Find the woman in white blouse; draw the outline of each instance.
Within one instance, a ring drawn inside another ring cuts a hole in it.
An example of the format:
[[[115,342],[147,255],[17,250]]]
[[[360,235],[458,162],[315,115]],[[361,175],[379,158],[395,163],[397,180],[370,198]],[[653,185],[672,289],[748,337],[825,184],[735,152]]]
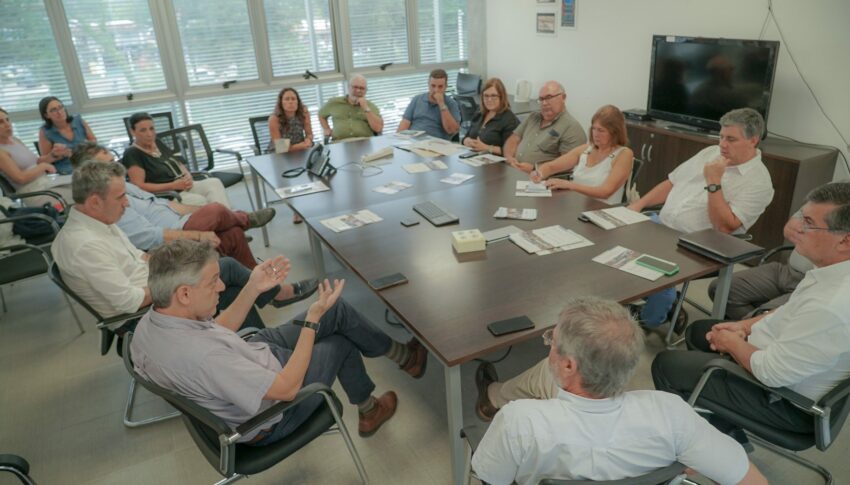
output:
[[[621,204],[626,184],[631,173],[634,157],[632,150],[626,146],[628,142],[626,132],[624,116],[618,108],[612,105],[607,105],[600,108],[593,116],[589,136],[589,143],[581,145],[552,161],[541,165],[529,174],[533,182],[545,181],[547,187],[556,190],[572,190],[611,204]],[[548,177],[573,169],[572,180],[567,180]]]

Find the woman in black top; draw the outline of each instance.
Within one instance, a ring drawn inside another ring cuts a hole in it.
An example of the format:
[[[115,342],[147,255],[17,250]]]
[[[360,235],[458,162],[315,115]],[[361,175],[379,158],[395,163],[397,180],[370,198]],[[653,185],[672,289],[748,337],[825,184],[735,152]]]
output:
[[[473,118],[471,127],[463,141],[464,145],[476,151],[502,155],[504,144],[519,124],[518,118],[512,113],[504,85],[499,78],[490,78],[484,85],[481,98],[481,111]]]

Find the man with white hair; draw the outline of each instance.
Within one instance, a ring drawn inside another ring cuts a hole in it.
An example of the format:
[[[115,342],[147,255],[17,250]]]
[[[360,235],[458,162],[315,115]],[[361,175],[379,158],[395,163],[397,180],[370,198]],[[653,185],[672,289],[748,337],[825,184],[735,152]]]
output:
[[[550,347],[547,365],[550,378],[556,385],[557,393],[549,399],[524,399],[509,403],[498,413],[472,458],[472,466],[479,478],[492,485],[516,483],[535,484],[544,478],[593,480],[618,480],[643,475],[677,461],[721,484],[767,484],[766,480],[756,467],[750,463],[742,446],[714,428],[683,401],[672,394],[649,390],[624,392],[644,349],[643,333],[626,309],[615,302],[596,298],[577,298],[567,303],[556,325],[543,334],[544,343]]]
[[[585,131],[566,109],[567,94],[562,85],[555,81],[548,81],[540,88],[539,97],[540,111],[530,114],[516,129],[506,142],[504,149],[505,157],[510,165],[527,173],[533,171],[536,164],[550,161],[587,142],[587,137]]]
[[[382,133],[384,122],[376,105],[366,99],[367,81],[364,76],[356,74],[349,80],[349,93],[345,96],[331,98],[320,110],[318,116],[324,132],[325,137],[330,137],[334,140],[356,137],[369,137]],[[333,130],[329,125],[328,118],[333,118]]]

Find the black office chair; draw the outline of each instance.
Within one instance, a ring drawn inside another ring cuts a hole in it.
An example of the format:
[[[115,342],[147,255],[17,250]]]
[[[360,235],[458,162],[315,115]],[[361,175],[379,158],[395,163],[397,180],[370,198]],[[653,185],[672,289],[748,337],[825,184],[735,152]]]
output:
[[[20,482],[26,485],[35,485],[35,481],[29,476],[29,471],[30,467],[28,462],[23,458],[17,455],[9,454],[0,454],[0,472],[5,472],[10,473],[19,479]]]
[[[462,139],[468,132],[473,119],[479,111],[479,108],[472,96],[462,95],[454,95],[453,98],[458,105],[461,117],[460,124],[460,138]]]
[[[271,142],[271,136],[268,124],[269,116],[257,116],[249,118],[249,122],[254,142],[253,148],[255,155],[260,155],[269,152],[268,148]]]
[[[153,120],[155,130],[158,133],[174,129],[175,125],[172,113],[170,112],[158,112],[154,113],[149,113],[149,114]],[[129,123],[130,117],[124,117],[123,120],[128,137],[129,143],[133,144],[133,139],[130,125]]]
[[[480,94],[482,83],[482,78],[478,75],[458,72],[456,78],[456,93],[459,95],[463,95],[474,96]]]
[[[113,331],[128,321],[140,318],[147,312],[149,308],[144,308],[132,313],[121,314],[110,317],[104,317],[77,294],[64,282],[57,264],[51,261],[48,274],[50,278],[65,294],[73,299],[96,319],[96,326],[101,332],[101,340],[100,351],[101,355],[106,355],[109,351],[116,335]],[[131,375],[123,421],[126,427],[133,428],[155,423],[179,416],[179,411],[134,421],[132,414],[136,395],[136,381]]]
[[[67,211],[70,205],[60,194],[54,191],[48,190],[25,192],[18,192],[5,177],[0,176],[0,193],[5,196],[13,200],[18,201],[37,196],[47,196],[56,200],[60,205],[63,212]]]
[[[826,451],[834,442],[842,428],[850,411],[850,378],[845,379],[817,402],[811,400],[787,388],[771,388],[761,383],[751,374],[734,362],[723,358],[717,358],[704,365],[704,372],[687,402],[697,410],[707,410],[728,422],[745,430],[750,439],[761,446],[812,470],[822,476],[828,485],[833,483],[832,475],[827,469],[795,453],[814,447],[821,451]],[[776,428],[761,422],[757,422],[739,414],[739,410],[735,407],[729,408],[699,397],[707,382],[716,374],[729,375],[768,391],[778,399],[786,400],[799,409],[812,416],[814,433],[799,433]]]
[[[189,399],[174,392],[163,388],[139,375],[134,369],[131,350],[132,332],[125,335],[123,355],[125,366],[133,378],[151,392],[163,398],[182,413],[183,421],[193,440],[209,463],[226,479],[218,483],[230,483],[264,471],[282,461],[319,436],[332,432],[340,433],[351,455],[362,482],[368,483],[367,474],[342,419],[342,405],[330,388],[320,383],[311,384],[303,387],[292,401],[278,403],[233,430],[222,419]],[[283,440],[264,446],[250,446],[237,442],[241,437],[257,429],[267,421],[315,394],[323,396],[323,404],[297,429]]]
[[[644,164],[643,160],[634,157],[632,170],[626,185],[624,189],[622,200],[622,204],[627,205],[629,202],[629,194],[633,192],[637,193],[636,181],[639,174]]]

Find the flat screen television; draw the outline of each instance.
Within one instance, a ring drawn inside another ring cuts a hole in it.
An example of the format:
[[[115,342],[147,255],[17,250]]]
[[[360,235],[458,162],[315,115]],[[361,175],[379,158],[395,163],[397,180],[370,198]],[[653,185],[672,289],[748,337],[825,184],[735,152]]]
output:
[[[653,35],[647,111],[651,117],[676,122],[706,130],[719,131],[719,118],[732,109],[747,107],[757,110],[767,120],[779,47],[779,41],[769,41]]]

